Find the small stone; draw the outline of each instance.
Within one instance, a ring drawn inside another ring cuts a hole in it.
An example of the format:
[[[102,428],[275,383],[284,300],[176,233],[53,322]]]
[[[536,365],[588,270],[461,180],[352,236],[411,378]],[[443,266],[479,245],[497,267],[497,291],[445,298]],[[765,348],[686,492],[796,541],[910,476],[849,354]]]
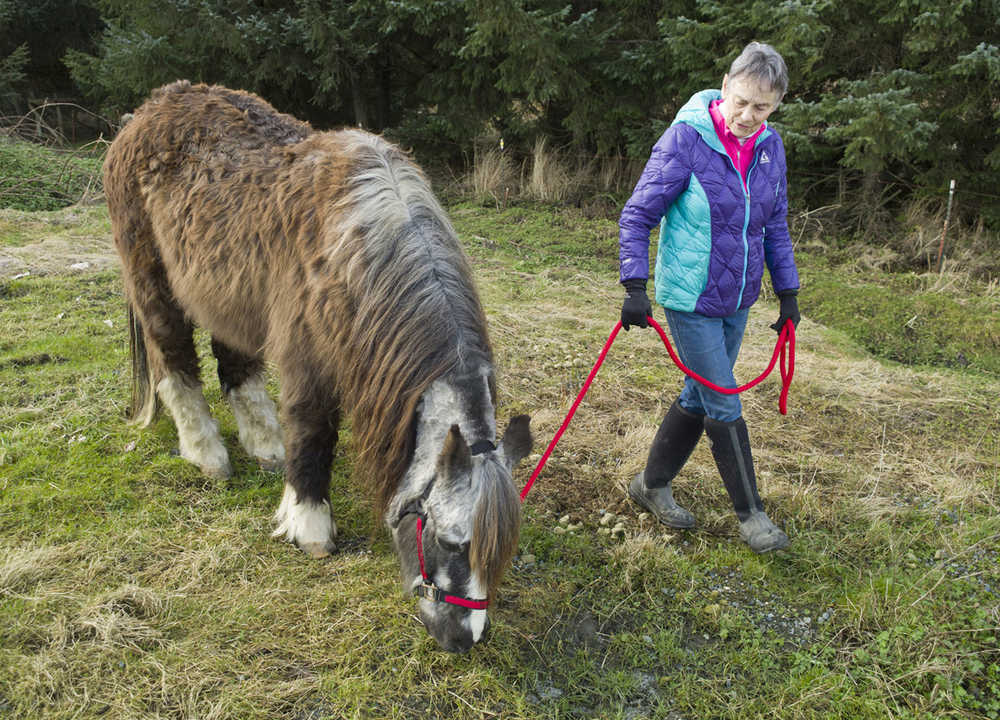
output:
[[[559,524],[563,525],[567,525],[570,521],[570,516],[567,514],[559,518]]]
[[[599,522],[601,526],[606,526],[610,524],[615,521],[615,515],[612,513],[606,513],[600,518]]]
[[[643,512],[638,515],[638,519],[641,523],[645,521],[650,517],[649,513],[647,513]]]
[[[613,527],[611,531],[612,535],[619,535],[624,534],[625,528],[622,523],[618,523]]]

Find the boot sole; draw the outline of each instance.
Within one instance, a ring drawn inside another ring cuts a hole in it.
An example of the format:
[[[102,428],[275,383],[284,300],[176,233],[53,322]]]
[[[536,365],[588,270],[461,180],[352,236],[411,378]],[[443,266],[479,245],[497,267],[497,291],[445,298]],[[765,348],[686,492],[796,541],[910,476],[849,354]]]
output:
[[[790,540],[787,535],[782,532],[776,536],[767,544],[760,547],[754,547],[751,543],[750,538],[740,530],[740,534],[741,538],[755,553],[762,554],[787,548],[790,544]]]
[[[673,521],[668,518],[666,519],[659,513],[641,496],[634,493],[630,484],[628,491],[629,497],[638,505],[652,514],[661,524],[676,529],[690,529],[696,526],[696,521],[693,520],[689,522],[679,521]]]
[[[757,554],[762,554],[785,549],[790,546],[790,540],[786,539],[761,548],[755,548],[747,541],[748,546]]]

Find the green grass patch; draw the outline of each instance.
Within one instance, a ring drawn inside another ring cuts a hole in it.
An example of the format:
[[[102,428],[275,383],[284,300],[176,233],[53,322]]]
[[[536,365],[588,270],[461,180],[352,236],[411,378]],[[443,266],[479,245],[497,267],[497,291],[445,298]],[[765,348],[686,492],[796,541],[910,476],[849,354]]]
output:
[[[32,211],[59,209],[77,202],[86,197],[100,196],[101,191],[101,169],[102,157],[95,151],[66,151],[39,146],[13,138],[0,136],[0,207]]]
[[[936,287],[942,280],[936,276],[908,273],[894,274],[871,270],[860,273],[835,269],[800,252],[800,265],[803,287],[800,293],[800,308],[808,318],[842,331],[874,355],[905,364],[974,369],[1000,376],[1000,292],[984,283],[970,282],[970,287],[957,292]]]

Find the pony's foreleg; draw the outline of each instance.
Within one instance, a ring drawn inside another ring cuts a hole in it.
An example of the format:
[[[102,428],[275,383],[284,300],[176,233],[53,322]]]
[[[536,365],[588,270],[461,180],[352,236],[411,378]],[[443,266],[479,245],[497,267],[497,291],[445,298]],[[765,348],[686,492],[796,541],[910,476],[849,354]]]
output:
[[[339,412],[336,407],[318,400],[325,394],[318,388],[312,388],[296,397],[294,389],[288,393],[283,387],[282,412],[285,429],[287,454],[283,498],[273,518],[277,526],[272,535],[295,543],[306,553],[316,558],[328,556],[335,548],[336,525],[332,517],[328,496],[333,454],[338,435]],[[294,387],[299,385],[293,381],[282,384]]]
[[[249,455],[255,458],[263,469],[279,473],[284,468],[285,452],[275,405],[266,389],[263,364],[259,359],[250,357],[232,349],[213,338],[212,350],[218,361],[218,374],[222,390],[230,405],[237,424],[240,442]]]

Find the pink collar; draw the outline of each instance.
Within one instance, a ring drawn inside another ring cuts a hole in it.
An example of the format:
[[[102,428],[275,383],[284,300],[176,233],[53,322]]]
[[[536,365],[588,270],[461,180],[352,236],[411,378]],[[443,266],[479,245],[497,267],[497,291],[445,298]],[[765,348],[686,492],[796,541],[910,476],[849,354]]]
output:
[[[752,160],[754,147],[757,139],[766,127],[764,123],[753,135],[741,142],[726,126],[725,121],[718,107],[722,100],[714,100],[709,105],[709,111],[717,134],[724,148],[738,170],[745,186],[748,171]]]

